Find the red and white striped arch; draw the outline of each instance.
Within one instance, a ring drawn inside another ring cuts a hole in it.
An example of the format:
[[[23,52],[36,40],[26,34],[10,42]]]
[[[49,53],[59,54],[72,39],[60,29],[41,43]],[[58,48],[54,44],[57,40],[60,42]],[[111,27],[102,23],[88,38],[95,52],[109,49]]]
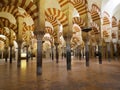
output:
[[[45,33],[49,33],[51,36],[53,33],[53,32],[52,28],[47,26],[46,28],[45,26]]]
[[[115,18],[113,15],[112,20],[112,32],[111,30],[112,35],[112,39],[115,39],[113,40],[118,39],[118,28],[116,16]]]
[[[80,27],[84,27],[85,25],[85,23],[83,19],[79,17],[74,17],[72,21],[73,21],[73,24],[76,24],[80,26]]]
[[[10,35],[10,34],[6,32],[7,31],[2,28],[0,28],[0,35],[3,35],[7,37],[8,39]]]
[[[113,16],[112,19],[112,27],[117,27],[117,21],[116,17]]]
[[[27,31],[33,31],[34,29],[34,25],[27,25],[29,26],[24,26],[23,31],[23,33]]]
[[[75,7],[78,12],[80,16],[81,15],[88,13],[86,12],[88,12],[87,5],[88,7],[87,2],[87,0],[74,0],[72,1],[71,1],[74,7],[74,9]]]
[[[60,7],[62,7],[68,3],[68,0],[58,0],[58,1],[60,5]]]
[[[49,17],[53,16],[55,18],[63,25],[63,27],[67,25],[67,18],[65,14],[59,10],[55,8],[47,8],[49,9],[45,10],[45,14],[46,18]]]
[[[104,12],[103,15],[103,19],[102,32],[102,37],[104,38],[105,42],[110,42],[111,40],[111,33],[110,20],[110,15],[106,12]]]
[[[53,29],[50,27],[45,27],[45,33],[49,33],[49,34],[53,36],[51,37],[57,38],[57,33],[55,33]]]
[[[9,22],[9,20],[5,18],[0,18],[1,21],[4,27],[9,27],[7,28],[12,29],[16,34],[17,32],[17,25],[15,25]]]
[[[29,42],[33,37],[33,36],[32,32],[28,31],[28,30],[22,34],[22,38],[24,42]],[[29,32],[29,34],[27,33]]]
[[[98,25],[94,22],[91,23],[91,24],[93,32],[95,33],[93,34],[97,34],[100,33],[100,30]]]
[[[104,12],[103,17],[103,25],[111,24],[110,23],[110,15],[106,12]]]
[[[57,26],[58,25],[57,22],[56,18],[53,16],[48,16],[50,17],[45,17],[45,20],[51,23],[53,27]]]
[[[94,21],[100,20],[100,9],[97,5],[93,4],[92,5],[91,14],[93,22]]]
[[[3,41],[5,44],[6,40],[1,37],[0,36],[0,41]]]
[[[1,4],[4,6],[10,6],[8,5],[13,6],[20,7],[27,11],[27,13],[29,13],[33,19],[33,20],[37,18],[38,16],[37,15],[37,11],[38,13],[36,5],[30,0],[6,0],[8,1],[4,0],[1,0]]]
[[[12,14],[15,18],[17,18],[19,14],[18,9],[17,7],[13,6],[4,6],[6,7],[2,7],[1,11],[3,12],[7,12]]]

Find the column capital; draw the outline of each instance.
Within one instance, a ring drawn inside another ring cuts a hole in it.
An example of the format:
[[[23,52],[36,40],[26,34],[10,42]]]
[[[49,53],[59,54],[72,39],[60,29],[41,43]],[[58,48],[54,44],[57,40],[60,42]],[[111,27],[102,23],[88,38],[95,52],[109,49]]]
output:
[[[57,46],[60,44],[57,42],[54,43],[56,47]]]
[[[35,30],[34,33],[36,35],[37,39],[42,38],[43,38],[44,34],[44,31],[43,30],[39,31],[41,30]]]
[[[23,40],[21,39],[17,40],[18,45],[19,44],[22,44]]]

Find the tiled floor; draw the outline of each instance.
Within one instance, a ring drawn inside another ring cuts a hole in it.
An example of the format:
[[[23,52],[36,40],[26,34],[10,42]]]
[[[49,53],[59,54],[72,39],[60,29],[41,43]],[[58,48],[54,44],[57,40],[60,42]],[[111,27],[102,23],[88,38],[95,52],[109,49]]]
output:
[[[0,90],[120,90],[120,60],[118,61],[113,61],[109,62],[104,60],[102,65],[99,65],[97,60],[93,60],[93,58],[90,62],[90,66],[88,67],[85,66],[85,61],[83,60],[80,61],[80,60],[73,59],[72,64],[72,69],[71,71],[67,71],[66,68],[66,64],[65,60],[60,60],[59,64],[56,64],[55,61],[54,61],[43,59],[43,72],[41,76],[37,76],[36,73],[36,60],[30,61],[27,64],[25,60],[22,60],[22,64],[21,68],[17,68],[16,62],[13,62],[11,66],[9,63],[0,62]]]

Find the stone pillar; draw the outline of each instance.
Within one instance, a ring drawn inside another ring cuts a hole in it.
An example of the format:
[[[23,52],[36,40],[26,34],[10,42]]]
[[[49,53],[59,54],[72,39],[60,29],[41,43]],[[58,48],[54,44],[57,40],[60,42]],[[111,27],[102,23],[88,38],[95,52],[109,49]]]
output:
[[[59,56],[58,47],[59,43],[55,43],[56,49],[56,63],[60,62],[59,61]]]
[[[2,49],[1,55],[1,59],[3,59],[4,53]]]
[[[86,63],[87,68],[89,65],[89,50],[88,41],[86,41],[85,46],[85,51]]]
[[[20,67],[21,65],[21,48],[22,42],[18,42],[18,54],[17,63],[17,67]]]
[[[102,49],[101,45],[98,45],[98,50],[99,60],[99,64],[102,64],[102,58],[101,47]]]
[[[8,48],[9,47],[5,46],[5,62],[9,61],[8,60]]]
[[[26,45],[26,62],[28,62],[29,58],[29,50],[28,52],[29,45]]]
[[[114,45],[114,57],[116,61],[117,59],[117,43],[112,44]]]
[[[57,35],[54,37],[54,43],[56,48],[56,63],[58,63],[59,53],[58,53],[58,45],[59,45],[59,28],[60,28],[60,25],[58,24],[56,26],[54,26],[54,32]],[[58,22],[59,23],[59,22]]]
[[[72,31],[73,24],[72,20],[73,18],[73,14],[74,8],[71,2],[68,1],[61,9],[67,17],[67,21],[68,21],[66,25],[62,27],[64,27],[63,30],[64,28],[63,32],[63,36],[66,42],[66,52],[67,66],[67,70],[71,70],[71,48],[70,43],[72,36],[73,32]]]
[[[62,47],[62,59],[64,59],[64,47]]]
[[[86,59],[86,66],[88,67],[89,66],[89,45],[88,45],[89,44],[89,34],[87,33],[93,29],[91,27],[86,27],[82,29],[83,32],[86,32],[84,33],[85,36],[84,36],[84,41],[85,41],[85,56],[86,58],[85,59]],[[86,34],[85,34],[86,33]]]
[[[66,45],[66,52],[67,64],[67,70],[71,70],[71,49],[70,42],[67,42]]]
[[[79,60],[81,60],[81,50],[79,45]]]
[[[54,47],[55,46],[51,45],[51,57],[53,61],[54,59]]]
[[[39,36],[38,34],[37,37],[37,75],[41,75],[42,73],[42,40]]]
[[[10,45],[10,65],[12,62],[12,49],[13,45]]]
[[[23,21],[24,23],[24,17],[21,15],[19,15],[17,19],[18,31],[17,37],[18,49],[18,54],[17,67],[20,67],[21,65],[21,50],[22,40],[22,36],[24,24]]]
[[[31,45],[31,55],[30,56],[32,61],[33,59],[33,47]]]
[[[110,42],[107,42],[107,54],[108,60],[110,63],[111,59],[110,50]]]
[[[44,35],[45,25],[45,0],[36,0],[36,2],[35,2],[38,9],[38,17],[35,22],[35,32],[34,32],[37,37],[37,60],[36,64],[37,66],[37,70],[36,71],[37,75],[41,75],[42,73],[42,39]]]

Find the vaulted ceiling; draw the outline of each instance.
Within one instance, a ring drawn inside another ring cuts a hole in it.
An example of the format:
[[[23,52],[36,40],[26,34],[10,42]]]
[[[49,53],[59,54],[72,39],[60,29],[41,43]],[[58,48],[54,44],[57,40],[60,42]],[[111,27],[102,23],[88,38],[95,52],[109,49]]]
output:
[[[106,28],[105,24],[106,25],[107,25],[111,23],[112,26],[112,17],[114,17],[114,21],[117,23],[120,19],[120,1],[118,0],[70,0],[70,1],[74,7],[73,14],[72,13],[73,18],[72,20],[73,24],[77,24],[80,28],[81,27],[85,26],[87,21],[86,20],[84,16],[83,18],[83,14],[90,12],[90,16],[89,16],[91,24],[89,24],[93,27],[93,31],[91,32],[91,36],[93,36],[100,33],[103,30],[100,30],[101,25],[103,24],[105,26],[102,28]],[[36,5],[32,2],[36,0],[17,0],[19,1],[13,0],[1,0],[0,5],[0,26],[3,27],[7,27],[15,32],[15,35],[17,35],[17,18],[20,14],[21,15],[24,17],[24,22],[25,22],[24,26],[24,30],[23,35],[24,41],[26,41],[27,35],[31,35],[30,38],[34,37],[33,33],[34,29],[34,22],[37,17],[37,10]],[[60,33],[60,36],[62,36],[62,29],[67,25],[67,17],[61,9],[63,9],[60,7],[63,7],[67,2],[67,0],[45,0],[45,24],[46,28],[45,29],[45,33],[48,33],[52,36],[48,38],[43,38],[45,39],[49,41],[50,41],[52,37],[56,37],[56,33],[54,31],[54,27],[58,24],[58,20],[61,25],[59,30],[61,30],[59,33]],[[77,36],[80,32],[81,34],[81,29],[73,33],[73,35],[71,40],[72,44],[73,48],[79,40],[81,44],[82,42],[82,37],[74,37],[75,35]],[[2,31],[0,34],[3,35],[7,36],[4,30],[4,35]],[[60,39],[61,42],[65,42],[64,41],[63,37],[62,40]],[[101,22],[101,18],[102,20],[104,22]],[[30,31],[30,33],[26,32],[29,31]],[[1,30],[3,30],[2,27]],[[47,37],[46,34],[45,37]],[[3,37],[1,36],[0,36],[1,38]]]

